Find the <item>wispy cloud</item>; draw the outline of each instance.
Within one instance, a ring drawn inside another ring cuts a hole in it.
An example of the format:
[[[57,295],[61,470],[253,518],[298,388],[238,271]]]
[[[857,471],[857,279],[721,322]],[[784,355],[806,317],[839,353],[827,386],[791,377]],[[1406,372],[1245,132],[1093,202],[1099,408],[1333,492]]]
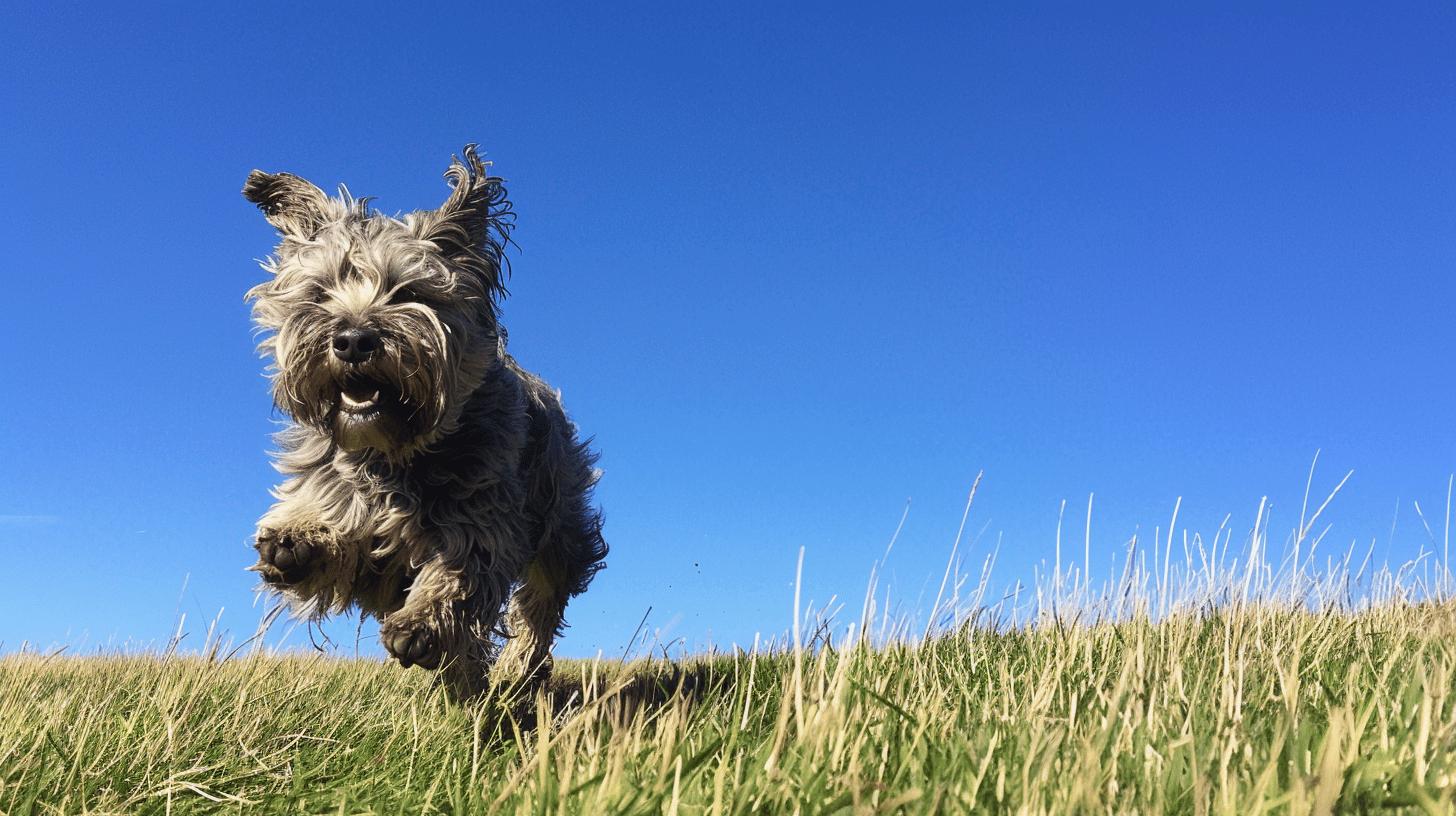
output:
[[[61,516],[40,514],[0,514],[0,525],[26,526],[47,525],[61,522]]]

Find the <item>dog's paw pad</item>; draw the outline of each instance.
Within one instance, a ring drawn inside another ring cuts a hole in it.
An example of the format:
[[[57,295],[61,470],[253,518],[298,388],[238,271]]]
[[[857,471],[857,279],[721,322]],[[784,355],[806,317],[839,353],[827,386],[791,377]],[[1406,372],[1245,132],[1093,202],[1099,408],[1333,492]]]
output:
[[[416,623],[397,626],[387,624],[381,631],[381,639],[388,652],[399,661],[402,666],[407,668],[413,665],[432,670],[439,666],[441,655],[440,641],[434,632],[423,623]]]
[[[285,532],[268,531],[259,535],[256,544],[259,555],[258,570],[266,581],[273,584],[290,585],[298,583],[308,576],[319,549],[304,537]]]

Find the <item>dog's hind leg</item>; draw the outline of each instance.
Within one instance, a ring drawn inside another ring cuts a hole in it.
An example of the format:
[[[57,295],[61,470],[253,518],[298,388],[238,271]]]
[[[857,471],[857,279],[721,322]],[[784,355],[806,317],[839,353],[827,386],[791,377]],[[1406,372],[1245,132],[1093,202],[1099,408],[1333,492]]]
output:
[[[533,561],[511,600],[507,619],[508,639],[493,671],[496,682],[509,684],[522,683],[528,685],[545,680],[551,673],[550,645],[562,627],[568,595],[552,574],[550,567]]]
[[[506,618],[508,638],[492,673],[493,683],[536,685],[548,678],[551,671],[551,644],[563,628],[564,610],[569,599],[585,590],[595,573],[601,569],[608,550],[601,533],[602,518],[592,504],[592,491],[598,477],[595,454],[576,435],[574,426],[568,421],[557,394],[536,377],[520,371],[529,394],[530,440],[525,457],[529,470],[525,512],[531,556],[519,578]]]
[[[564,612],[570,598],[583,591],[601,565],[607,549],[600,532],[600,517],[594,512],[583,507],[559,521],[570,521],[563,528],[550,525],[511,600],[506,620],[509,637],[493,671],[496,683],[519,683],[530,686],[545,682],[552,670],[551,645],[564,627]]]

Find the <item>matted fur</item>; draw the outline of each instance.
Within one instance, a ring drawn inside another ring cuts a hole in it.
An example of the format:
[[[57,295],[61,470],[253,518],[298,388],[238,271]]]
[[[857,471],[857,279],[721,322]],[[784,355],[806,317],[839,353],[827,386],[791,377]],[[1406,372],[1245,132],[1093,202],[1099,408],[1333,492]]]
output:
[[[248,291],[277,406],[294,420],[278,437],[277,468],[287,477],[273,492],[277,501],[258,523],[256,571],[302,616],[318,617],[355,607],[381,620],[381,641],[403,665],[441,666],[452,691],[467,697],[484,689],[501,638],[506,639],[495,673],[508,680],[544,678],[568,598],[583,591],[607,555],[598,511],[592,505],[595,457],[567,419],[557,393],[508,355],[496,305],[504,290],[504,254],[514,216],[503,185],[469,145],[445,172],[452,191],[441,208],[394,217],[378,214],[343,190],[333,198],[298,176],[253,171],[243,191],[280,233],[281,241],[264,266],[271,278]],[[346,362],[332,347],[347,329],[373,332],[379,346],[367,360]],[[345,395],[370,391],[365,414]]]

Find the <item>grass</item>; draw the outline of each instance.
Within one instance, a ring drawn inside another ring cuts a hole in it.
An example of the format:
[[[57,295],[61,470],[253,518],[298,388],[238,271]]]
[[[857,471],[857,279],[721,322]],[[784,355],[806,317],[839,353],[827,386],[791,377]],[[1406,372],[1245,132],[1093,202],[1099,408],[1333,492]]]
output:
[[[493,702],[465,708],[446,701],[423,674],[369,661],[255,651],[229,658],[215,645],[200,656],[174,652],[86,657],[13,654],[0,659],[0,810],[7,814],[259,812],[318,813],[1191,813],[1452,813],[1456,784],[1456,605],[1415,578],[1416,570],[1351,573],[1349,557],[1315,577],[1303,518],[1286,568],[1273,570],[1263,561],[1267,536],[1256,523],[1241,569],[1216,534],[1209,553],[1197,539],[1177,566],[1155,539],[1150,570],[1134,544],[1117,581],[1098,592],[1057,566],[1023,604],[985,604],[985,579],[963,599],[961,579],[944,581],[930,625],[837,626],[828,620],[795,631],[779,648],[655,661],[561,661],[550,692],[538,696],[539,726],[524,728]],[[861,620],[876,620],[872,590]]]
[[[534,730],[517,732],[488,705],[468,710],[443,701],[422,675],[370,661],[259,654],[228,660],[179,655],[76,658],[15,655],[0,660],[0,807],[7,814],[94,812],[541,813],[871,813],[876,812],[1249,813],[1407,812],[1450,813],[1456,785],[1456,607],[1409,605],[1342,615],[1259,608],[1111,625],[1044,627],[1002,632],[971,628],[924,643],[700,659],[688,665],[563,663],[551,701],[568,710]],[[611,694],[624,675],[640,678],[633,688]]]

